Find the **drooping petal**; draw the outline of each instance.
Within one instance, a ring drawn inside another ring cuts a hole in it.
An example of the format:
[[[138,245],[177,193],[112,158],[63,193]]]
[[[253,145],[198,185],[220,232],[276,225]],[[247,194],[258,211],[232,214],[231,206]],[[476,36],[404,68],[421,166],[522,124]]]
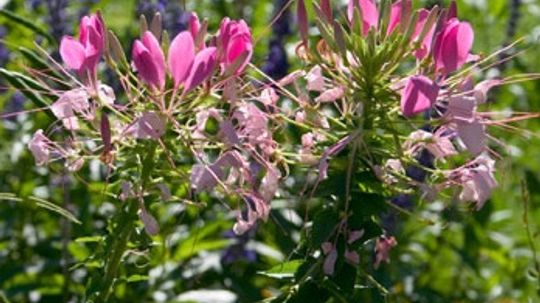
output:
[[[401,108],[402,114],[406,117],[410,117],[429,109],[436,100],[439,92],[439,86],[432,80],[422,75],[411,76],[401,96]]]
[[[307,89],[311,91],[317,91],[321,92],[325,90],[324,85],[325,87],[324,77],[323,77],[321,68],[318,64],[310,70],[306,76],[307,84]]]
[[[217,62],[216,57],[216,47],[208,47],[201,51],[196,55],[188,77],[185,82],[184,91],[185,93],[189,91],[197,86],[207,79],[214,71]]]
[[[168,58],[169,67],[174,81],[175,87],[177,87],[184,82],[188,75],[191,67],[193,63],[195,56],[195,48],[194,41],[192,36],[187,30],[178,34],[172,41],[169,49]]]
[[[51,141],[43,134],[43,130],[39,129],[34,134],[28,144],[29,149],[33,155],[38,166],[41,166],[47,163],[49,159],[50,151],[48,142]]]
[[[83,67],[85,60],[85,50],[82,44],[74,39],[73,37],[66,36],[62,38],[60,46],[60,54],[64,63],[71,69],[78,71]]]
[[[473,123],[458,123],[457,129],[459,136],[471,154],[475,155],[479,154],[485,150],[486,142],[485,126],[478,121],[474,121]]]

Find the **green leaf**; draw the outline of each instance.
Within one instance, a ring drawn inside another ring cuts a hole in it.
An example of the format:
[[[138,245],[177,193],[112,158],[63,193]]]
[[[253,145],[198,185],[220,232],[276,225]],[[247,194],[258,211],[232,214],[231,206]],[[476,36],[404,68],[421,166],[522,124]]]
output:
[[[75,216],[68,211],[61,207],[48,201],[42,199],[37,197],[31,196],[28,200],[34,201],[36,206],[47,209],[56,213],[60,215],[77,224],[82,224]]]
[[[294,278],[294,276],[297,270],[302,264],[305,261],[301,260],[292,260],[287,262],[282,263],[273,267],[267,271],[261,271],[257,273],[263,275],[273,278],[280,279],[290,279]]]
[[[55,43],[55,41],[53,37],[44,29],[36,25],[36,24],[35,20],[30,20],[26,18],[12,12],[8,10],[2,9],[0,9],[0,16],[3,16],[19,25],[27,28],[45,37],[49,42],[54,43]]]
[[[126,280],[128,283],[144,281],[146,281],[150,278],[146,275],[140,275],[137,274],[129,276]]]

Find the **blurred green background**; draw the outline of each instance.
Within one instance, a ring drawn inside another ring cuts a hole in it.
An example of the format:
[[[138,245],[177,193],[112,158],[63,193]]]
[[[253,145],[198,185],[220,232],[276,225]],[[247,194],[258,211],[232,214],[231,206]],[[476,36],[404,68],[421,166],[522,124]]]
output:
[[[392,252],[392,261],[371,274],[392,293],[391,302],[540,302],[540,278],[534,268],[534,245],[539,247],[540,205],[540,119],[534,119],[516,125],[531,132],[511,133],[493,127],[491,134],[506,144],[492,147],[504,158],[499,163],[497,178],[501,185],[480,212],[465,212],[460,205],[444,205],[440,202],[416,207],[414,216],[399,218],[403,221],[395,236],[400,244]],[[41,110],[33,111],[37,106],[11,87],[0,77],[0,110],[4,118],[0,121],[0,193],[13,193],[19,197],[37,196],[62,206],[74,213],[83,224],[73,224],[54,213],[38,207],[31,202],[0,201],[0,302],[84,302],[85,283],[93,261],[88,259],[106,225],[107,219],[114,210],[114,201],[102,195],[104,170],[97,163],[88,163],[79,177],[71,176],[60,170],[38,168],[26,148],[30,136],[37,128],[46,128],[53,121]],[[232,217],[218,204],[202,209],[191,208],[179,203],[167,203],[156,207],[162,231],[154,243],[138,243],[137,250],[126,256],[125,271],[129,272],[115,292],[118,302],[204,302],[204,295],[218,294],[226,302],[254,302],[271,296],[284,282],[257,274],[287,259],[294,247],[300,232],[298,218],[292,219],[285,201],[275,201],[272,219],[252,234],[240,238],[231,236]],[[23,71],[28,68],[28,61],[21,52],[21,47],[35,49],[34,40],[54,55],[58,39],[65,34],[74,34],[80,16],[100,9],[109,28],[116,32],[127,50],[138,33],[138,15],[161,11],[168,30],[175,32],[185,26],[185,11],[194,11],[209,21],[211,31],[215,31],[222,17],[244,18],[252,28],[256,41],[255,65],[264,66],[277,77],[295,68],[294,50],[297,33],[293,8],[273,27],[269,26],[279,7],[289,2],[284,0],[90,1],[50,1],[0,0],[0,8],[13,12],[25,19],[18,22],[2,13],[0,17],[0,64],[11,70]],[[471,22],[475,31],[475,53],[488,54],[524,36],[524,42],[505,55],[521,52],[517,58],[483,72],[490,77],[540,72],[540,2],[532,0],[458,0],[460,18]],[[496,90],[489,96],[493,110],[540,111],[540,80],[519,84],[512,84]],[[526,224],[523,191],[530,194]],[[441,4],[445,1],[415,1],[416,6]],[[432,219],[436,225],[426,225],[418,216]],[[343,9],[346,1],[331,1],[335,6]],[[85,260],[86,267],[78,266]]]

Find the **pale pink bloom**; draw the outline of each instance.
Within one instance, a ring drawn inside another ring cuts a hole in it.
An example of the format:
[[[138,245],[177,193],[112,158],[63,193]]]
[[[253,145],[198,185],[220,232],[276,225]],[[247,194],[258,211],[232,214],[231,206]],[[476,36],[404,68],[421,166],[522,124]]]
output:
[[[267,171],[265,175],[261,181],[258,191],[259,194],[264,201],[269,202],[273,199],[278,189],[279,185],[279,180],[281,177],[281,172],[277,168],[271,167],[267,167]]]
[[[187,30],[178,34],[173,40],[170,45],[168,55],[168,61],[169,67],[172,77],[174,81],[175,88],[185,81],[189,73],[195,58],[195,48],[194,41],[192,36]]]
[[[242,195],[247,207],[245,213],[239,213],[237,217],[237,221],[233,227],[233,230],[235,233],[240,235],[251,229],[258,219],[266,221],[268,217],[270,209],[268,204],[256,195],[249,193],[245,193]]]
[[[344,95],[344,89],[341,87],[336,87],[324,91],[317,97],[315,98],[315,102],[333,102],[337,100],[342,98]]]
[[[199,192],[212,189],[220,182],[232,183],[233,180],[225,181],[228,179],[235,178],[238,174],[236,172],[243,169],[248,166],[241,154],[236,151],[228,151],[220,156],[214,163],[208,166],[201,164],[197,164],[193,165],[190,177],[191,185],[195,192]]]
[[[485,127],[480,121],[476,120],[471,123],[462,122],[457,124],[457,130],[459,137],[472,155],[477,155],[484,151],[486,146],[486,141],[487,137],[485,131]]]
[[[499,85],[503,84],[503,80],[493,79],[489,79],[491,80],[486,80],[479,83],[474,87],[474,96],[477,104],[482,104],[486,102],[487,100],[487,95],[490,89]]]
[[[159,42],[155,36],[150,31],[146,31],[143,35],[141,40],[136,40],[133,46],[132,55],[132,59],[140,78],[149,85],[159,89],[163,89],[165,85],[165,58]]]
[[[401,112],[407,118],[431,108],[432,104],[436,101],[439,91],[439,87],[435,82],[423,75],[417,75],[409,78],[405,88],[402,92],[401,99]]]
[[[296,70],[287,75],[278,81],[278,84],[281,86],[286,86],[293,83],[294,82],[301,77],[305,75],[305,72],[302,70]]]
[[[322,250],[325,255],[329,253],[334,247],[334,245],[330,242],[326,241],[328,242],[323,242],[321,246]]]
[[[480,209],[489,198],[493,189],[497,187],[497,182],[494,176],[494,161],[486,155],[481,155],[475,159],[469,167],[462,168],[453,173],[458,176],[458,182],[460,182],[463,188],[460,194],[460,200],[467,201],[476,202],[476,208]]]
[[[344,254],[345,259],[350,263],[353,265],[358,265],[360,260],[360,258],[357,252],[356,251],[352,251],[346,250]]]
[[[157,113],[153,112],[144,112],[126,131],[126,134],[131,135],[138,139],[147,139],[158,140],[165,132],[166,128],[165,119]]]
[[[86,78],[87,74],[91,77],[91,81],[95,81],[96,68],[101,56],[105,42],[105,31],[103,21],[96,15],[92,15],[90,16],[85,16],[81,19],[79,31],[79,39],[77,40],[70,36],[64,36],[61,41],[59,51],[63,61],[69,68],[75,70],[82,77]]]
[[[363,29],[362,35],[366,36],[371,28],[377,29],[379,20],[379,13],[376,5],[373,0],[349,0],[347,13],[349,21],[353,24],[354,12],[354,8],[359,6],[359,8],[363,23]]]
[[[363,229],[359,230],[354,230],[350,232],[346,243],[351,244],[363,237],[365,230]]]
[[[218,37],[219,43],[218,45],[221,49],[222,55],[220,59],[223,71],[225,70],[239,58],[244,55],[243,60],[239,65],[234,74],[240,74],[251,59],[253,52],[253,41],[251,32],[244,20],[231,20],[228,18],[224,18],[221,23]]]
[[[470,54],[474,39],[474,33],[469,23],[465,22],[460,22],[457,18],[452,18],[445,23],[437,36],[433,51],[433,55],[437,70],[442,71],[445,75],[458,69],[466,63]]]
[[[116,97],[113,89],[109,86],[104,84],[100,84],[98,88],[98,95],[100,100],[104,103],[108,105],[113,105],[116,99]]]
[[[169,187],[165,184],[160,182],[156,185],[160,191],[160,196],[161,200],[166,201],[170,200],[172,197],[171,191],[170,191]]]
[[[79,128],[78,121],[75,114],[81,114],[85,119],[90,120],[94,119],[93,107],[92,109],[88,100],[89,96],[85,89],[74,89],[64,92],[60,97],[60,98],[51,105],[51,110],[56,117],[63,122],[64,127],[69,130],[75,130]]]
[[[272,134],[268,128],[268,119],[267,114],[262,111],[253,103],[246,103],[238,107],[233,114],[233,118],[238,122],[237,133],[239,137],[243,142],[261,150],[266,155],[271,155],[275,149],[275,142],[273,141]]]
[[[83,157],[78,157],[74,159],[68,159],[66,162],[66,167],[70,172],[74,172],[79,171],[83,166],[85,162]]]
[[[279,97],[274,88],[270,87],[267,87],[262,90],[260,96],[256,99],[265,105],[266,106],[268,106],[275,107],[277,102],[279,99]]]
[[[476,100],[474,97],[464,96],[460,96],[456,97],[450,97],[448,105],[448,110],[446,114],[453,126],[457,132],[459,137],[468,150],[474,155],[478,155],[485,150],[486,141],[487,137],[485,131],[485,127],[482,122],[478,118],[476,112]]]
[[[123,203],[125,201],[129,198],[133,196],[132,185],[130,182],[127,182],[125,181],[121,183],[121,191],[118,197]]]
[[[195,118],[196,123],[192,130],[192,137],[196,139],[200,139],[207,138],[207,135],[205,130],[209,118],[213,118],[220,124],[223,120],[220,111],[214,108],[209,108],[209,109],[197,112]]]
[[[337,251],[335,247],[333,247],[326,257],[323,264],[323,271],[325,274],[330,276],[334,274],[335,270],[335,266],[337,259],[338,256]]]
[[[445,157],[457,154],[457,153],[449,135],[445,133],[450,133],[445,128],[441,128],[433,134],[422,130],[418,130],[414,132],[409,135],[409,139],[405,142],[404,147],[407,151],[407,153],[412,155],[418,153],[421,149],[426,148],[435,158],[440,159],[444,159]]]
[[[51,141],[43,134],[43,130],[39,129],[34,134],[28,144],[28,147],[35,159],[36,165],[41,166],[45,165],[49,161],[51,149]]]
[[[138,213],[140,220],[142,221],[144,225],[145,231],[148,235],[153,236],[157,235],[159,232],[159,224],[155,218],[150,214],[146,210],[143,205],[139,210]]]
[[[375,257],[374,267],[377,268],[379,267],[380,263],[384,261],[384,262],[389,263],[390,261],[389,255],[390,251],[393,247],[397,245],[397,241],[396,240],[393,236],[389,237],[383,235],[376,240],[375,249],[376,256]]]
[[[321,92],[325,90],[325,84],[324,79],[322,75],[322,71],[320,66],[316,65],[309,71],[305,78],[306,78],[307,82],[307,89],[311,91],[317,91]]]

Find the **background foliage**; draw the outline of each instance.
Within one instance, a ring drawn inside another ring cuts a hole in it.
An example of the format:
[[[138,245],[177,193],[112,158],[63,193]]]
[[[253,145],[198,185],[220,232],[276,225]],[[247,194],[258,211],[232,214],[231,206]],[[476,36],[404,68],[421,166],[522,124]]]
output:
[[[501,131],[495,134],[509,144],[498,152],[511,154],[499,168],[498,178],[501,186],[481,211],[472,213],[462,205],[444,205],[438,202],[427,205],[416,205],[410,217],[401,215],[394,234],[399,244],[392,252],[391,262],[375,270],[365,268],[382,285],[365,289],[363,300],[381,302],[380,287],[390,291],[389,300],[399,302],[534,302],[540,299],[540,281],[534,267],[534,243],[538,246],[540,219],[540,176],[539,139],[533,135],[524,137]],[[51,118],[20,93],[11,89],[1,77],[0,107],[4,116],[0,124],[0,193],[14,193],[21,201],[0,200],[0,302],[81,302],[86,289],[87,270],[78,264],[84,261],[90,268],[93,261],[87,259],[105,232],[106,221],[114,212],[113,201],[103,194],[105,172],[97,165],[88,164],[81,176],[91,176],[88,180],[69,175],[64,172],[37,168],[25,147],[32,131],[51,124]],[[129,253],[124,263],[126,273],[115,294],[116,300],[124,302],[218,302],[214,299],[204,301],[204,296],[218,293],[223,302],[252,302],[271,297],[295,271],[298,264],[285,262],[303,253],[292,251],[301,235],[306,204],[284,198],[273,201],[271,219],[252,233],[236,238],[230,232],[234,219],[221,205],[209,199],[207,207],[199,208],[175,202],[161,203],[154,209],[161,226],[161,234],[150,242],[141,234],[137,250]],[[57,48],[57,42],[63,34],[72,34],[81,14],[101,9],[108,24],[120,37],[126,49],[138,32],[137,15],[158,9],[163,13],[169,30],[177,30],[182,26],[181,11],[184,3],[169,1],[36,1],[0,1],[0,7],[25,18],[17,21],[2,12],[0,19],[0,63],[12,70],[24,70],[29,63],[23,48],[33,49],[34,40],[50,50]],[[515,59],[488,72],[498,74],[540,72],[539,40],[540,28],[540,4],[533,0],[458,0],[461,19],[471,21],[476,34],[475,52],[489,53],[518,38],[527,35],[526,49]],[[209,19],[211,28],[215,28],[222,17],[244,18],[252,27],[257,44],[254,62],[279,78],[288,64],[290,72],[295,68],[294,48],[297,38],[293,11],[273,28],[269,27],[278,5],[286,4],[286,0],[185,1],[185,10],[192,10]],[[493,107],[499,109],[512,108],[517,111],[540,111],[540,81],[499,88],[493,96]],[[41,206],[32,196],[42,198],[70,210],[82,224],[76,224]],[[321,290],[315,288],[298,295],[297,302],[320,302]],[[539,135],[540,121],[533,120],[520,125]],[[319,221],[321,225],[332,219],[322,216],[308,219]],[[187,188],[173,188],[173,193],[180,196]],[[531,195],[526,213],[524,191]],[[285,48],[289,63],[284,62],[281,46]],[[429,6],[440,1],[424,1]],[[428,218],[432,225],[419,218]],[[5,114],[26,111],[18,115]],[[363,260],[363,265],[374,260]]]

